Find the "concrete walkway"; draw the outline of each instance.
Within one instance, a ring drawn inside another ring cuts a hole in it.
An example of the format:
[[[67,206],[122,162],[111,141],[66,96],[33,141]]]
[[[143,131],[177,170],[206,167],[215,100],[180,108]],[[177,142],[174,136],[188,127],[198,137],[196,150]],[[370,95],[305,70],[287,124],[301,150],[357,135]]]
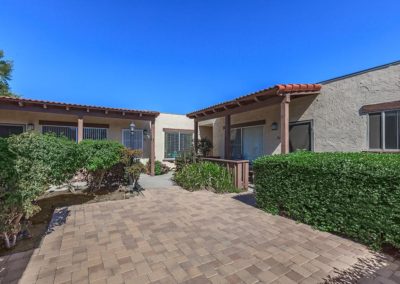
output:
[[[364,277],[361,283],[400,283],[399,267],[400,263],[385,255],[374,254],[364,246],[334,235],[313,230],[308,226],[277,216],[273,216],[244,203],[232,195],[219,195],[204,191],[191,193],[175,187],[165,187],[158,189],[146,189],[143,194],[128,200],[80,205],[67,208],[68,217],[45,238],[40,248],[26,254],[29,262],[23,271],[20,283],[239,283],[336,283],[355,283]],[[3,279],[0,272],[0,283],[12,283],[12,273],[7,273],[7,263],[19,264],[17,256],[3,261]],[[143,185],[158,184],[142,179]]]
[[[171,170],[169,173],[162,175],[156,176],[152,176],[145,174],[140,175],[139,184],[140,186],[145,189],[160,188],[169,188],[174,186],[174,184],[172,180],[173,173]]]

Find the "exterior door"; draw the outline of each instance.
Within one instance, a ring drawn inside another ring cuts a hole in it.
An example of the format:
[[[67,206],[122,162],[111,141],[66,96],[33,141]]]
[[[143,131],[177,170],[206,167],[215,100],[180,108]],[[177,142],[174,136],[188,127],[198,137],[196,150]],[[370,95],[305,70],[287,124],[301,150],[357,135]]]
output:
[[[242,153],[243,159],[247,160],[252,161],[259,157],[263,155],[263,126],[256,126],[252,127],[247,127],[242,129],[243,138],[242,139]]]
[[[312,134],[312,125],[311,121],[300,121],[298,122],[290,123],[289,130],[289,148],[290,152],[293,152],[297,150],[303,150],[312,151],[313,147]]]

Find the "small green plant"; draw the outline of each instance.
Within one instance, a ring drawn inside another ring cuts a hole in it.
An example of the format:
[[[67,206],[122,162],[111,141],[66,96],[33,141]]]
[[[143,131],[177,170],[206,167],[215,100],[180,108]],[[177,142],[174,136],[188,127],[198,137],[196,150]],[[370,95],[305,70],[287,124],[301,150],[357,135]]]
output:
[[[162,175],[167,173],[171,170],[170,169],[167,165],[164,164],[160,161],[155,161],[155,175]],[[149,160],[146,164],[146,170],[147,174],[150,174],[151,170],[151,165]]]
[[[190,191],[200,190],[204,189],[212,191],[218,193],[235,192],[239,192],[239,190],[233,186],[233,180],[231,174],[224,168],[214,163],[208,162],[200,162],[185,165],[181,170],[174,173],[174,180],[177,184],[186,189]]]
[[[142,151],[125,148],[122,153],[122,162],[124,163],[125,167],[125,172],[128,178],[128,184],[133,186],[133,188],[137,188],[138,184],[138,181],[140,177],[140,174],[145,172],[146,171],[146,167],[141,163],[140,158],[142,155]]]
[[[120,162],[122,157],[123,145],[117,142],[108,140],[84,140],[78,144],[79,151],[81,156],[83,167],[88,173],[88,181],[89,189],[93,191],[100,189],[105,175],[107,171]]]
[[[213,146],[212,142],[207,138],[205,137],[203,138],[201,138],[198,142],[197,147],[199,151],[203,157],[207,157],[211,150],[212,150]]]
[[[184,151],[180,152],[178,156],[175,159],[175,166],[176,166],[175,170],[178,171],[179,171],[184,167],[189,164],[196,163],[198,160],[197,154],[195,153],[194,148],[192,148],[188,151]]]
[[[384,244],[389,244],[400,249],[400,154],[345,153],[323,153],[297,152],[287,155],[275,155],[258,158],[254,163],[256,200],[259,207],[274,214],[281,214],[311,225],[321,230],[335,233],[349,237],[376,248],[380,248]]]

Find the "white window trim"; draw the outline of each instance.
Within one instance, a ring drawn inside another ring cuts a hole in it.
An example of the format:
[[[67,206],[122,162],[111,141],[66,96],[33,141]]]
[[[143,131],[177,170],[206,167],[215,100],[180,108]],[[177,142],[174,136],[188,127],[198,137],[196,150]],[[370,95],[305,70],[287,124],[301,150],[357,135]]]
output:
[[[367,132],[367,145],[368,151],[385,152],[399,152],[400,150],[400,149],[386,149],[386,145],[385,136],[386,136],[385,117],[386,112],[398,111],[399,113],[400,109],[393,109],[389,110],[372,112],[368,114],[368,118],[367,125],[368,123]],[[371,114],[381,114],[381,129],[382,147],[380,148],[370,148],[369,144],[370,144],[369,138],[370,130],[370,119],[369,115]],[[399,139],[399,135],[397,135],[397,140],[398,146],[400,142]],[[398,124],[398,119],[397,122]]]
[[[135,131],[141,131],[142,133],[142,144],[141,142],[142,146],[141,149],[136,149],[139,150],[143,151],[144,149],[144,130],[142,129],[135,129]],[[130,131],[130,129],[128,128],[123,128],[121,131],[121,144],[125,146],[126,147],[124,144],[124,139],[122,138],[124,138],[123,134],[124,136],[124,131],[126,130]]]
[[[165,157],[166,153],[165,148],[166,138],[166,134],[169,133],[178,133],[178,142],[179,152],[181,151],[180,146],[181,148],[181,134],[190,134],[192,137],[192,142],[193,144],[194,137],[194,133],[192,132],[189,133],[188,130],[164,130],[164,159],[162,160],[169,161],[173,161],[177,158],[169,158]]]

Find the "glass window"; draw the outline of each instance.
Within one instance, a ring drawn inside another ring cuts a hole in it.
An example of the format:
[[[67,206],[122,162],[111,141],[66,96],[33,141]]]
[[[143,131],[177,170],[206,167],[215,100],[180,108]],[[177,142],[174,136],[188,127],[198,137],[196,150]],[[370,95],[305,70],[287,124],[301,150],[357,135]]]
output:
[[[193,140],[193,134],[191,133],[176,131],[167,131],[169,132],[165,132],[165,142],[164,157],[168,159],[172,159],[177,157],[180,152],[185,151],[189,151],[192,146]]]
[[[369,148],[373,150],[375,149],[392,150],[400,150],[400,111],[386,111],[379,113],[373,113],[369,114]]]
[[[231,159],[237,160],[244,159],[252,161],[258,157],[263,155],[263,126],[250,126],[252,127],[236,128],[231,129],[230,137],[231,147]]]
[[[108,129],[104,128],[85,127],[84,126],[83,133],[83,139],[102,140],[108,139],[107,138],[107,130]]]
[[[387,111],[389,112],[385,112],[385,148],[388,149],[399,149],[398,138],[398,111]]]
[[[128,148],[132,149],[136,149],[143,150],[143,130],[139,129],[135,129],[132,133],[130,129],[123,129],[123,145]]]
[[[74,141],[77,141],[77,127],[69,126],[57,126],[43,125],[42,128],[42,133],[44,134],[48,133],[52,133],[56,135],[58,137],[63,137],[63,136]]]
[[[233,128],[235,129],[231,129],[230,137],[231,149],[231,158],[234,159],[242,159],[242,128]]]
[[[290,152],[293,152],[297,150],[306,150],[310,151],[312,150],[311,137],[311,122],[298,122],[294,123],[291,123],[289,127],[289,144]]]
[[[23,133],[25,129],[24,125],[3,124],[2,124],[0,126],[0,137],[2,138],[6,138],[12,135],[15,135]]]
[[[382,147],[382,117],[381,113],[375,113],[369,115],[369,148],[372,149],[381,149]]]

